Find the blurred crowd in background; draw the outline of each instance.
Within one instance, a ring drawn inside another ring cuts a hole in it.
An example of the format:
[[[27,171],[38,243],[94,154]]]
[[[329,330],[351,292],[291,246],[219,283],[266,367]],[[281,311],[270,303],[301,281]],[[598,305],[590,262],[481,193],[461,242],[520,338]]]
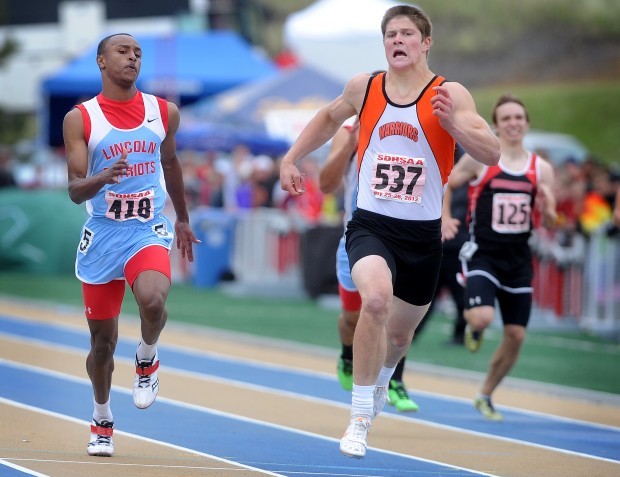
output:
[[[279,158],[266,155],[253,155],[247,146],[240,145],[228,153],[213,151],[204,152],[192,151],[178,151],[184,170],[184,177],[188,204],[193,208],[202,206],[220,208],[231,213],[243,210],[265,207],[287,210],[293,209],[305,219],[309,225],[323,223],[334,224],[339,223],[342,206],[341,190],[334,194],[323,194],[318,188],[318,174],[323,158],[308,156],[302,163],[306,193],[298,197],[291,197],[279,188]],[[580,162],[570,157],[555,165],[555,195],[557,200],[558,222],[556,237],[561,244],[568,244],[575,233],[586,235],[603,227],[613,230],[611,224],[616,196],[620,188],[620,166],[613,162],[609,166],[591,156]],[[57,157],[54,164],[25,173],[16,172],[16,165],[11,148],[7,146],[0,146],[0,187],[18,187],[26,189],[46,187],[64,187],[67,182],[61,157]],[[543,157],[545,152],[535,151]]]

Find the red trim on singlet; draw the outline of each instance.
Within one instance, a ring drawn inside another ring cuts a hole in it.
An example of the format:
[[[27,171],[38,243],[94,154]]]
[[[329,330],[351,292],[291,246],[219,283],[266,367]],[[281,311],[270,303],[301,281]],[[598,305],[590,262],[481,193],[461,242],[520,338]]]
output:
[[[91,132],[92,127],[90,117],[83,104],[80,104],[76,106],[80,111],[82,116],[84,131],[84,137],[87,144],[88,144]]]
[[[168,102],[165,100],[161,98],[157,97],[158,104],[160,111],[162,121],[164,128],[164,130],[167,135],[168,129]]]
[[[96,98],[106,118],[113,127],[120,129],[133,129],[138,127],[145,121],[145,108],[141,92],[137,91],[133,98],[127,101],[118,101],[110,99],[99,93]]]
[[[515,177],[525,176],[532,188],[526,184],[528,183],[510,181],[510,179],[495,179],[504,171],[500,165],[488,166],[482,171],[484,175],[478,178],[472,183],[470,182],[468,189],[468,200],[469,204],[466,218],[466,222],[469,227],[478,205],[478,200],[481,194],[489,185],[492,181],[504,181],[502,187],[531,194],[535,197],[538,180],[537,170],[538,166],[538,156],[532,152],[528,163],[527,170],[521,175],[515,175]],[[536,225],[540,219],[537,207],[533,212],[533,220]]]
[[[116,128],[125,130],[137,128],[144,123],[145,117],[145,107],[141,92],[137,91],[133,98],[127,101],[118,101],[107,98],[100,93],[96,98],[106,118],[110,124]],[[89,140],[92,128],[91,120],[83,104],[75,106],[81,111],[84,127],[84,136],[87,144]],[[165,133],[168,133],[168,108],[167,101],[157,96],[157,100]]]

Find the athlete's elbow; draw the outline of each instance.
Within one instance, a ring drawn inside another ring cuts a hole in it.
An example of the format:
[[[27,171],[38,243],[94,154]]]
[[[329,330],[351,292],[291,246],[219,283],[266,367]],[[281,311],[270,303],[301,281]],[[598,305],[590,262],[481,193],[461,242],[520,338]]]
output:
[[[80,194],[78,190],[77,190],[73,187],[69,186],[68,191],[68,193],[70,200],[76,204],[82,204],[86,199],[82,196],[84,195]]]
[[[501,154],[499,148],[495,151],[493,151],[493,153],[489,155],[489,160],[487,164],[487,165],[492,166],[494,166],[498,164],[500,160]]]
[[[69,194],[71,201],[78,205],[83,203],[84,201],[84,199],[78,196],[73,194]]]
[[[332,192],[335,188],[332,183],[326,180],[320,180],[319,183],[319,188],[322,194],[328,194]]]
[[[484,160],[482,161],[485,165],[490,166],[494,166],[498,164],[500,160],[501,154],[499,140],[496,140],[488,149],[484,155]]]

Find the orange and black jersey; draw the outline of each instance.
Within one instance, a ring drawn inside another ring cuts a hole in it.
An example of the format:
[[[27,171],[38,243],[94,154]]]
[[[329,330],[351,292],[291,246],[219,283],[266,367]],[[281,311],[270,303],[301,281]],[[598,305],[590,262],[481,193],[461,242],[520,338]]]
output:
[[[360,134],[358,150],[359,183],[357,207],[383,215],[408,220],[435,220],[440,218],[445,185],[454,164],[455,141],[441,126],[437,117],[433,115],[433,108],[430,100],[436,93],[432,88],[446,82],[442,76],[435,76],[411,104],[397,104],[391,101],[385,90],[385,73],[381,73],[370,78],[360,115]]]

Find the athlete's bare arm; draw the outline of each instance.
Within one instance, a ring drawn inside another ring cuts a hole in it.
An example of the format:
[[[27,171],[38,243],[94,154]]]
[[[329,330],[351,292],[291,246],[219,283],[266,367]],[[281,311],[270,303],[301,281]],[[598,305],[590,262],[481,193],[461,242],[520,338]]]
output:
[[[166,136],[161,145],[161,162],[167,190],[174,208],[176,216],[175,231],[177,246],[180,250],[183,258],[187,257],[188,261],[193,261],[193,243],[201,243],[196,238],[191,230],[189,222],[189,215],[185,199],[185,191],[181,165],[176,150],[176,144],[175,135],[178,129],[180,122],[180,114],[178,108],[174,103],[168,102],[168,130]]]
[[[120,176],[125,174],[127,169],[127,153],[124,149],[121,157],[107,168],[94,176],[87,177],[88,165],[88,152],[87,145],[84,135],[84,129],[82,115],[78,108],[74,108],[66,114],[63,123],[63,134],[66,153],[68,173],[68,189],[71,200],[77,204],[81,203],[95,196],[104,185],[118,183]]]
[[[474,100],[468,90],[459,83],[453,82],[448,82],[434,88],[437,94],[430,99],[434,110],[433,114],[438,117],[441,125],[463,148],[470,156],[485,165],[495,165],[499,162],[500,154],[500,146],[499,141],[485,120],[477,113]]]
[[[480,163],[468,154],[465,154],[455,165],[448,179],[448,186],[454,190],[469,182],[474,180],[480,176],[484,168],[484,165]]]
[[[323,193],[330,193],[336,190],[342,184],[342,180],[353,155],[358,144],[359,122],[356,121],[352,128],[342,127],[338,130],[333,138],[328,156],[319,173],[319,187]]]
[[[456,236],[460,224],[460,220],[453,217],[451,211],[453,194],[452,190],[448,185],[444,193],[442,207],[442,241],[451,240]]]
[[[357,114],[361,107],[370,75],[361,73],[348,82],[342,94],[327,105],[320,109],[310,122],[306,125],[297,139],[281,161],[280,174],[281,188],[287,191],[292,195],[301,195],[305,190],[302,183],[301,175],[295,163],[321,146],[334,136],[345,120]]]
[[[556,201],[553,191],[554,181],[554,174],[552,165],[544,160],[539,160],[540,174],[536,199],[537,205],[542,214],[543,225],[549,229],[554,228],[557,222]]]

